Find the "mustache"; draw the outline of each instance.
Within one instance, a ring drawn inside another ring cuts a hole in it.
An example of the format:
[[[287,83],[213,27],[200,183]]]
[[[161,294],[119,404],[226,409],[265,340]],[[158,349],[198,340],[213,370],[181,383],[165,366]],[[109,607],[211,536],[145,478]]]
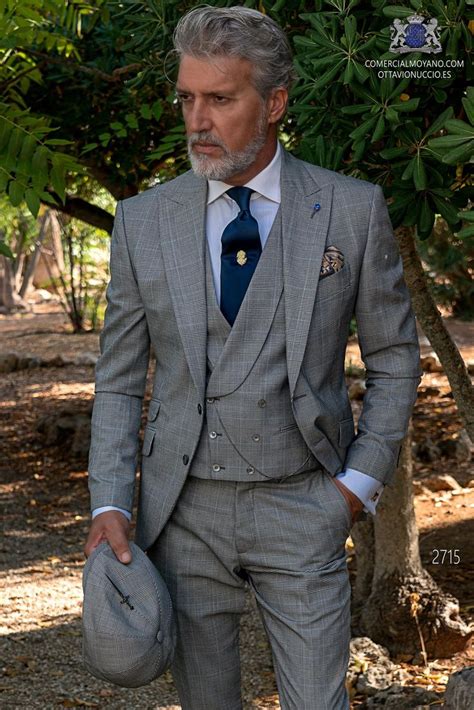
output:
[[[227,147],[223,141],[216,136],[215,136],[210,132],[196,132],[188,135],[188,145],[190,148],[196,144],[201,142],[211,144],[217,146],[221,148],[227,152]]]

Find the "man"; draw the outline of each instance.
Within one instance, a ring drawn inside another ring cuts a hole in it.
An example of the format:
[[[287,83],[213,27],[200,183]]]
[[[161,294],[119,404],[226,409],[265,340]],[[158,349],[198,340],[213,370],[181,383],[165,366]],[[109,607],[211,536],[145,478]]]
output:
[[[238,626],[248,584],[255,594],[272,649],[281,706],[284,710],[341,710],[349,707],[344,684],[350,636],[350,591],[343,545],[361,508],[373,513],[381,489],[392,477],[419,381],[419,355],[414,320],[381,188],[295,160],[277,142],[278,124],[285,112],[292,73],[291,53],[283,32],[270,18],[243,7],[222,8],[200,7],[183,16],[174,34],[180,60],[176,94],[183,107],[192,172],[118,204],[112,247],[108,305],[97,372],[89,474],[94,517],[85,554],[106,538],[122,562],[130,561],[127,538],[133,493],[137,445],[150,342],[156,354],[156,369],[143,446],[136,539],[164,576],[173,600],[178,626],[178,647],[172,671],[184,710],[235,710],[241,707]],[[356,436],[344,376],[344,356],[352,313],[357,317],[359,340],[367,372],[367,390]]]

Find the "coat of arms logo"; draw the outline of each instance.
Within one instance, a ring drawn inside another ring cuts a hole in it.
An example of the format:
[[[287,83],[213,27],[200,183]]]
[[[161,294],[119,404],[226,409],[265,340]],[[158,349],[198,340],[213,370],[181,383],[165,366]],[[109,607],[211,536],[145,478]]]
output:
[[[434,18],[426,18],[420,15],[412,15],[405,20],[395,19],[391,25],[391,42],[389,51],[399,53],[421,52],[426,53],[438,53],[442,51],[439,35],[438,21]]]

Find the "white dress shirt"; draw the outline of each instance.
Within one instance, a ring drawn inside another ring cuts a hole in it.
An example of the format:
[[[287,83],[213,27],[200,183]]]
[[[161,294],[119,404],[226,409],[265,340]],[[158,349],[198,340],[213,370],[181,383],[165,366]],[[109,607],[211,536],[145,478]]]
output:
[[[221,236],[225,228],[238,214],[240,210],[236,202],[225,193],[233,186],[220,181],[208,180],[208,191],[206,215],[206,233],[209,249],[213,279],[217,301],[220,305]],[[257,220],[262,247],[264,249],[281,201],[280,177],[281,165],[281,148],[279,142],[273,159],[261,172],[244,185],[254,191],[250,199],[250,210],[253,217]],[[349,468],[336,475],[364,504],[364,510],[373,514],[384,486],[378,480],[367,474]],[[105,506],[95,509],[92,513],[93,518],[99,514],[108,510],[120,510],[131,520],[130,512],[113,506]]]

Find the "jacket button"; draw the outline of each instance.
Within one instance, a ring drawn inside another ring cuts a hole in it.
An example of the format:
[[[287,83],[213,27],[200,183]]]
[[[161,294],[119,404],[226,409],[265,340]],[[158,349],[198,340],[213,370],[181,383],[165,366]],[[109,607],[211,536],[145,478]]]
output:
[[[260,399],[257,404],[259,406],[257,407],[264,408],[266,405],[266,400],[264,399]]]
[[[218,435],[217,434],[215,431],[211,431],[209,434],[209,437],[212,439],[216,439]]]
[[[219,472],[221,470],[221,466],[218,464],[213,464],[212,468],[214,472]]]
[[[212,404],[214,402],[214,398],[210,397],[211,398],[206,398],[206,402],[209,404]]]
[[[250,475],[254,473],[255,471],[254,467],[249,466],[247,469],[247,473]]]
[[[255,433],[252,437],[253,441],[255,442],[259,442],[260,440],[260,435],[256,434]]]
[[[189,456],[185,454],[182,458],[184,466],[185,464],[186,466],[189,462]]]
[[[197,406],[197,408],[199,415],[202,415],[202,410],[203,412],[202,405],[199,403]]]

